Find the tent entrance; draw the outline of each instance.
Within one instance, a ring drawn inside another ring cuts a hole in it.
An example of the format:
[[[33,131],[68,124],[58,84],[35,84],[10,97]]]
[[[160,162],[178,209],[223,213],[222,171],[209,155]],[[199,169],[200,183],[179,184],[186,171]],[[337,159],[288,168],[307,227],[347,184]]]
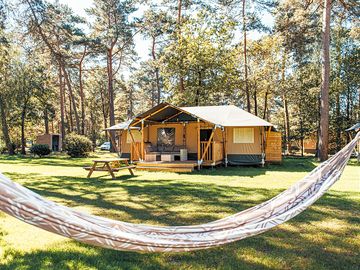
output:
[[[200,132],[200,152],[201,160],[204,162],[208,162],[212,163],[214,160],[214,148],[213,150],[214,142],[214,129],[201,129]]]

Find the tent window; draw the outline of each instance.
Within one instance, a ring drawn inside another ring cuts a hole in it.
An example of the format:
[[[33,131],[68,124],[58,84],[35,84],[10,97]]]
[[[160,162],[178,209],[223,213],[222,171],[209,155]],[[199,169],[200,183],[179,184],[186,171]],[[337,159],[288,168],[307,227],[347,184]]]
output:
[[[233,143],[254,143],[254,128],[234,128],[233,131]]]
[[[132,133],[135,142],[141,142],[142,140],[142,136],[141,131],[137,130],[131,130],[131,135]],[[132,143],[133,142],[130,133],[129,135],[129,131],[127,131],[127,135],[126,140],[127,138],[126,142],[128,143]]]
[[[158,128],[157,131],[157,141],[158,145],[167,146],[171,145],[175,145],[175,128]]]

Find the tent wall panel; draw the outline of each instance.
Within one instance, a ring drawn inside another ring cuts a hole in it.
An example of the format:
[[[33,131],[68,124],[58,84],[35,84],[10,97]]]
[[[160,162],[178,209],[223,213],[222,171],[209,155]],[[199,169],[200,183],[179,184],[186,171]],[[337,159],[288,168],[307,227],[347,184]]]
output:
[[[262,152],[261,147],[261,138],[260,127],[240,127],[243,128],[253,128],[254,130],[254,143],[234,143],[234,128],[238,128],[236,127],[228,127],[226,128],[227,138],[227,151],[228,155],[235,154],[246,154],[257,155],[261,155]]]

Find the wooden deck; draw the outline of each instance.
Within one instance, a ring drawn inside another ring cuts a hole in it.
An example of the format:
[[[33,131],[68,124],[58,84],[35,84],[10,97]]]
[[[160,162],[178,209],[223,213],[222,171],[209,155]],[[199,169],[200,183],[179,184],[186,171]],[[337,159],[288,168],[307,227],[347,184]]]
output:
[[[159,161],[149,162],[143,161],[141,162],[137,162],[136,166],[136,170],[157,171],[176,172],[180,172],[189,173],[194,171],[197,167],[197,161],[172,161],[174,162]],[[218,161],[214,163],[213,161],[203,161],[202,165],[200,166],[207,167],[211,167],[219,165],[223,163],[223,161]]]
[[[144,162],[138,162],[136,165],[136,170],[156,171],[177,172],[181,172],[188,173],[194,171],[194,170],[197,166],[197,162],[195,161],[176,161],[170,162],[160,161],[148,162],[142,161]]]

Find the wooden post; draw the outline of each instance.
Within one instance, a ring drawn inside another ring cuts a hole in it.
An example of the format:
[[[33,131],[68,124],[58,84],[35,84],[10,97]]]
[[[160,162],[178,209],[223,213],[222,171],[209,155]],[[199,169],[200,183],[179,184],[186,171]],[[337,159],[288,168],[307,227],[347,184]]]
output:
[[[183,145],[186,149],[186,124],[184,121],[183,126]]]
[[[200,144],[200,120],[198,117],[197,122],[197,140],[198,144],[197,146],[198,150],[197,155],[198,170],[200,170],[201,160],[200,161],[201,156],[199,155],[201,155],[200,150],[201,152],[200,147],[201,149]]]
[[[144,120],[142,120],[141,123],[141,133],[142,137],[141,144],[141,159],[144,160],[145,160],[144,155],[145,155],[144,150],[144,141],[145,137],[144,126]]]
[[[223,127],[223,132],[222,130],[223,137],[223,141],[224,155],[224,159],[225,167],[227,167],[228,163],[227,155],[227,151],[226,146],[227,148],[226,141],[227,143],[226,139],[227,141],[226,136],[226,127]]]
[[[119,157],[121,157],[122,149],[122,145],[121,141],[122,137],[122,130],[120,130],[119,133],[118,139]]]
[[[268,131],[266,135],[265,142],[265,146],[264,149],[266,153],[266,149],[268,140],[271,130],[272,127],[270,126]],[[264,154],[264,161],[262,162],[264,167],[265,164],[266,154],[265,156]]]

